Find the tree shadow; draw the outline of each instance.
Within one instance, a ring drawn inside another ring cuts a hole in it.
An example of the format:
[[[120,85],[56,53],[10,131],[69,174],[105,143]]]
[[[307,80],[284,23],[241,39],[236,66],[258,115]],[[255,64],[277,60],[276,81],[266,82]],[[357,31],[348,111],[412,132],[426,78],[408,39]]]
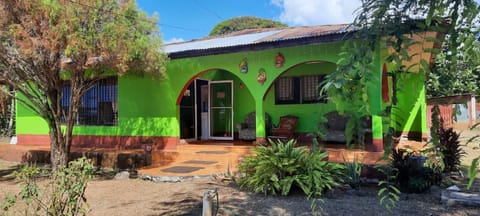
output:
[[[14,172],[20,170],[23,166],[20,164],[16,165],[14,165],[9,167],[6,169],[4,169],[0,170],[0,182],[12,181],[15,180]]]
[[[158,202],[152,209],[157,212],[161,212],[161,215],[180,215],[184,216],[197,215],[202,215],[202,198],[200,197],[196,197],[188,196],[184,198],[179,200],[172,201]],[[182,196],[182,194],[174,194],[172,197],[178,196]]]

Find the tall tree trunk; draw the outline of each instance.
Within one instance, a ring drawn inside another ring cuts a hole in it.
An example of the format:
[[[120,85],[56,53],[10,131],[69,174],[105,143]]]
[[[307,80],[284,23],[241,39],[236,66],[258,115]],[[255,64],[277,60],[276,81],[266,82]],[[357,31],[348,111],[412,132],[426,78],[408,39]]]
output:
[[[51,159],[52,171],[55,172],[68,165],[68,161],[73,135],[73,130],[78,113],[78,108],[80,105],[80,99],[83,92],[78,80],[78,77],[72,77],[70,81],[71,94],[70,95],[70,103],[66,117],[66,121],[62,122],[63,113],[61,104],[62,92],[60,91],[51,91],[50,97],[51,105],[51,109],[53,118],[49,119],[51,143]],[[62,123],[63,123],[63,129],[62,131]]]
[[[66,167],[68,163],[68,159],[69,153],[67,146],[69,145],[66,142],[65,136],[63,134],[61,129],[61,125],[59,121],[52,120],[50,130],[51,145],[50,146],[50,155],[52,170],[52,172],[56,172],[60,169]]]

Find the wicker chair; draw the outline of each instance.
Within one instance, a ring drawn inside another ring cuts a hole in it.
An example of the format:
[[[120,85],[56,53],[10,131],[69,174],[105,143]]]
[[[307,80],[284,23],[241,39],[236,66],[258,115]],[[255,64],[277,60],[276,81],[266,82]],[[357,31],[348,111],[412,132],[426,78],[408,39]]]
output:
[[[331,142],[346,143],[347,139],[345,132],[346,130],[346,125],[349,119],[347,116],[340,115],[338,112],[334,111],[326,114],[325,116],[328,121],[324,123],[325,128],[327,131],[326,136],[323,141]],[[358,141],[365,142],[367,141],[365,137],[366,134],[371,133],[371,125],[372,127],[371,118],[367,116],[361,119],[365,127],[363,130],[361,134],[355,134],[359,137],[353,137]]]
[[[325,139],[325,141],[336,142],[345,143],[346,141],[346,137],[345,132],[346,128],[346,124],[348,120],[348,117],[340,115],[338,112],[334,111],[325,115],[325,116],[328,121],[324,123],[327,131]]]

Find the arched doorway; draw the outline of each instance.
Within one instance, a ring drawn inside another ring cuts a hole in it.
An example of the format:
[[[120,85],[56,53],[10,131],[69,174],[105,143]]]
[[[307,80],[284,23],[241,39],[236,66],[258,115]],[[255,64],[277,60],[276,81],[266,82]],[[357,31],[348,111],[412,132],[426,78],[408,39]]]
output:
[[[234,100],[243,101],[247,97],[251,97],[250,92],[243,85],[240,79],[234,74],[228,71],[220,69],[209,69],[198,74],[189,80],[183,89],[177,101],[179,106],[180,138],[187,140],[233,140],[235,135],[235,123],[240,119],[233,119],[245,115],[244,105],[236,104]]]

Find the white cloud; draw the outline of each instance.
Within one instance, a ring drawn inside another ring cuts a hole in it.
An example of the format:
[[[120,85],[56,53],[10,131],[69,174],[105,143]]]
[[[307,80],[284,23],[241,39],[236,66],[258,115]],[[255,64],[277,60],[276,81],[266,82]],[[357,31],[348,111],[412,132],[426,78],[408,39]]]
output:
[[[283,7],[283,0],[271,0],[271,2],[274,6],[275,5],[279,7]]]
[[[360,7],[360,0],[328,0],[324,1],[314,0],[271,0],[271,3],[282,8],[282,12],[279,18],[281,21],[291,25],[308,25],[331,24],[351,23],[354,18],[354,11]]]
[[[176,37],[172,38],[168,40],[164,40],[163,43],[166,44],[177,43],[186,41],[182,38],[174,38]]]

